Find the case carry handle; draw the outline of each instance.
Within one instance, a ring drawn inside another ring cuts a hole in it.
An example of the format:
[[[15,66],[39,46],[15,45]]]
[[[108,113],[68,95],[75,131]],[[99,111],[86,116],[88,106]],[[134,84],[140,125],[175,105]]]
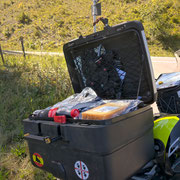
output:
[[[24,135],[24,138],[27,140],[35,140],[43,142],[47,144],[49,144],[57,141],[58,140],[63,139],[61,138],[63,137],[59,136],[52,138],[48,136],[44,137],[42,136],[32,135],[28,133]]]
[[[101,17],[97,19],[93,24],[94,27],[97,23],[99,23],[100,20],[104,25],[105,28],[109,27],[108,20],[107,18]]]

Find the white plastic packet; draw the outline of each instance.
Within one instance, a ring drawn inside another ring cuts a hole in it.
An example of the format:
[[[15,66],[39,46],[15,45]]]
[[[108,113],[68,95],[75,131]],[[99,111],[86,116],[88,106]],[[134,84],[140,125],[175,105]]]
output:
[[[158,79],[156,82],[156,86],[158,90],[161,89],[163,89],[176,86],[179,85],[180,85],[180,72],[173,72],[175,73],[170,73],[162,74]]]
[[[96,107],[87,111],[81,113],[79,117],[80,119],[85,120],[105,120],[109,119],[126,114],[130,112],[134,111],[138,109],[138,105],[143,102],[139,100],[103,100],[104,104]]]
[[[127,108],[126,108],[121,112],[119,114],[117,113],[113,116],[115,117],[121,114],[121,115],[126,114],[130,112],[134,111],[138,109],[139,104],[143,103],[143,102],[137,99],[133,100],[104,100],[105,103],[114,103],[118,105],[125,106],[127,106]]]

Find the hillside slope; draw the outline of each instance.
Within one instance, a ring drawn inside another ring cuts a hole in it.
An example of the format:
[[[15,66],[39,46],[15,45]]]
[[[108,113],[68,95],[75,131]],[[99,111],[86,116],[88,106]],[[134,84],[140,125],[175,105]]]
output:
[[[64,43],[81,35],[86,35],[93,32],[92,24],[91,7],[92,1],[90,0],[34,0],[29,1],[27,0],[0,0],[0,42],[4,49],[20,49],[19,39],[22,35],[25,39],[25,47],[29,50],[48,50],[59,51]],[[144,25],[150,49],[152,55],[168,55],[180,48],[180,4],[178,0],[105,0],[101,0],[102,6],[102,16],[109,18],[110,25],[114,25],[124,21],[135,20],[140,20]],[[98,25],[98,30],[102,30],[102,25]]]

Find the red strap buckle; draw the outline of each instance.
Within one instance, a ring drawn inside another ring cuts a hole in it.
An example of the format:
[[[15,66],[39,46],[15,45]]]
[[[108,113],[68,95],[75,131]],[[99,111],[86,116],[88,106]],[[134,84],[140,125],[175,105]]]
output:
[[[60,116],[56,116],[55,114],[54,118],[54,122],[65,124],[66,122],[66,116],[64,115]]]
[[[79,116],[80,112],[78,109],[72,109],[71,112],[71,117],[73,117],[74,118]]]

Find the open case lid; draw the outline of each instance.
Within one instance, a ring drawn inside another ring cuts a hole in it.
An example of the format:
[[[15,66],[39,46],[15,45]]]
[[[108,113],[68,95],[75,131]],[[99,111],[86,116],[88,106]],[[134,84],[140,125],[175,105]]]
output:
[[[77,39],[67,43],[63,48],[66,61],[74,90],[77,93],[81,92],[85,87],[90,87],[95,90],[98,96],[104,99],[140,99],[144,101],[144,103],[149,104],[153,103],[156,99],[157,91],[155,85],[155,81],[150,57],[143,26],[141,22],[135,21],[127,22],[111,27],[107,27],[102,31],[94,33],[85,37],[81,36]]]

